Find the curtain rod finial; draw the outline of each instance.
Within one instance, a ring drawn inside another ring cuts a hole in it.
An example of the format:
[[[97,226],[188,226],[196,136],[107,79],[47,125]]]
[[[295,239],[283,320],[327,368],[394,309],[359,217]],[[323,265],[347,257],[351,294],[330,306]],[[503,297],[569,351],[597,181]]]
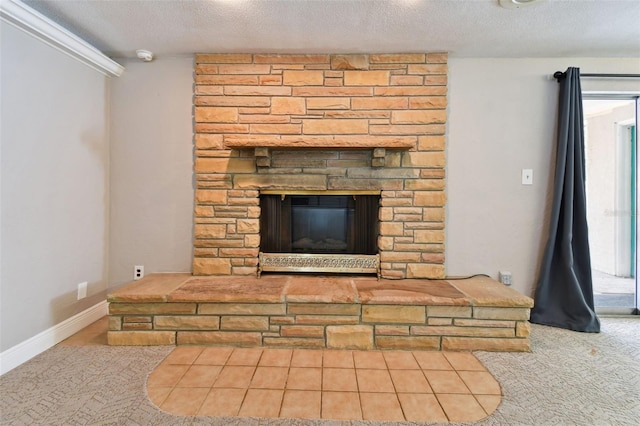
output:
[[[557,71],[553,74],[553,78],[555,78],[558,82],[567,76],[565,72]]]

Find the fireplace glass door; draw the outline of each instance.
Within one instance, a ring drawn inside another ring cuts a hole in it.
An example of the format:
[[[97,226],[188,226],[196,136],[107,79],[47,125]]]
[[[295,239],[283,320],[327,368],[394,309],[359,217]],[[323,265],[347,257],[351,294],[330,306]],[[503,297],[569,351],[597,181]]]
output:
[[[354,203],[349,201],[349,196],[293,196],[291,200],[291,225],[292,253],[327,253],[336,254],[348,252],[347,233],[349,225],[353,223]]]
[[[341,195],[261,195],[261,251],[269,253],[355,254],[377,254],[377,249],[379,196],[363,195],[352,196]]]

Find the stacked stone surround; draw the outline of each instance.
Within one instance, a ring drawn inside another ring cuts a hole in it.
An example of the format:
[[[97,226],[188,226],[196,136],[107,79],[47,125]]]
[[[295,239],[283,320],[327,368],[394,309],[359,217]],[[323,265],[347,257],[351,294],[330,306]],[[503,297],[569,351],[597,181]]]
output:
[[[260,243],[260,191],[372,191],[381,194],[379,250],[382,278],[444,278],[445,139],[447,95],[447,55],[443,53],[415,54],[315,55],[241,54],[196,54],[194,96],[196,189],[193,274],[198,275],[256,275]]]
[[[530,351],[529,316],[532,300],[490,279],[482,278],[458,282],[439,282],[421,291],[421,282],[406,280],[410,287],[397,287],[399,281],[379,282],[374,279],[338,279],[287,277],[252,278],[251,282],[235,278],[191,277],[185,274],[165,274],[146,277],[143,282],[135,282],[110,295],[108,343],[112,345],[227,345],[231,346],[315,348],[369,350],[373,349]],[[438,296],[439,288],[444,288],[452,297]]]

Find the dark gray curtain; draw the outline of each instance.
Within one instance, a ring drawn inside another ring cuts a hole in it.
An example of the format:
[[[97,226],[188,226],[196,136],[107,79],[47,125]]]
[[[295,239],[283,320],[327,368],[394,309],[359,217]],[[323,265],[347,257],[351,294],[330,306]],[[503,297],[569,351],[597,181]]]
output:
[[[579,68],[568,68],[564,76],[559,77],[560,92],[559,97],[557,148],[554,193],[550,223],[550,232],[541,268],[535,296],[535,303],[531,313],[531,322],[585,332],[600,332],[600,323],[595,313],[586,214],[584,145],[582,99]]]

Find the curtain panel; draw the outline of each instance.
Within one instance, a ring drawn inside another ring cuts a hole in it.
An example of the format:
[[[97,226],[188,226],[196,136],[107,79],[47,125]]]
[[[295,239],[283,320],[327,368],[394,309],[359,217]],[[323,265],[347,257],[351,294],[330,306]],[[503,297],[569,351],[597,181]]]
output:
[[[559,79],[559,98],[557,140],[557,150],[553,201],[550,222],[550,230],[535,294],[535,303],[531,313],[531,322],[585,332],[600,332],[600,321],[595,315],[586,209],[584,131],[583,121],[582,98],[579,68],[569,68]]]

